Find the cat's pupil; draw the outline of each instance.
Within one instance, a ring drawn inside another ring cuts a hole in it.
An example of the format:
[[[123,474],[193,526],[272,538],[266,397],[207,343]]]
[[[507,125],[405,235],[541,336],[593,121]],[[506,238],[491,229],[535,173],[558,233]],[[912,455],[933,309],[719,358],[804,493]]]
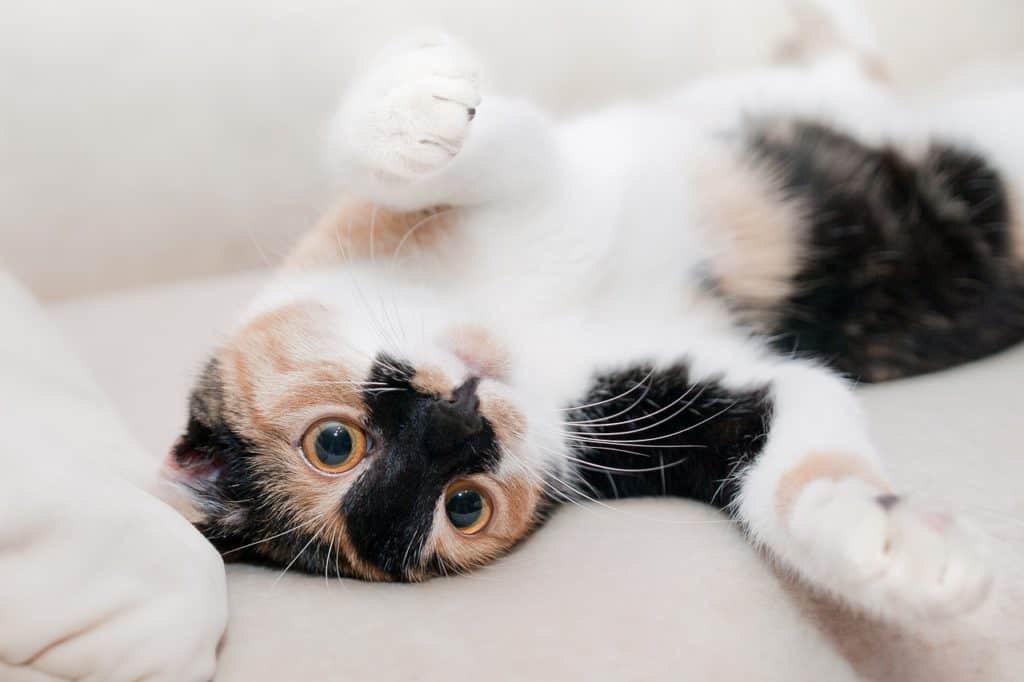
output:
[[[316,440],[315,445],[317,458],[325,465],[331,467],[338,466],[345,462],[351,455],[353,447],[353,440],[347,428],[339,422],[328,422],[323,425]]]
[[[480,518],[484,508],[484,504],[481,494],[474,490],[469,489],[459,491],[450,496],[446,505],[447,516],[455,527],[461,529],[471,526]]]

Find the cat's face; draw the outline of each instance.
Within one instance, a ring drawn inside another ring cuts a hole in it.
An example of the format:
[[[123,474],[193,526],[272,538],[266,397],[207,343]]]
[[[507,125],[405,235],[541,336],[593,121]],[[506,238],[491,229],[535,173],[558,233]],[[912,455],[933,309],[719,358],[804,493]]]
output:
[[[197,524],[229,559],[248,559],[315,572],[382,580],[417,580],[479,566],[504,553],[538,526],[552,503],[548,490],[559,466],[524,397],[509,380],[509,353],[484,330],[469,324],[416,329],[417,344],[399,339],[399,330],[384,331],[383,315],[359,315],[362,305],[339,306],[301,299],[273,306],[250,318],[214,355],[193,391],[188,428],[171,455],[168,474],[187,487],[201,517]]]

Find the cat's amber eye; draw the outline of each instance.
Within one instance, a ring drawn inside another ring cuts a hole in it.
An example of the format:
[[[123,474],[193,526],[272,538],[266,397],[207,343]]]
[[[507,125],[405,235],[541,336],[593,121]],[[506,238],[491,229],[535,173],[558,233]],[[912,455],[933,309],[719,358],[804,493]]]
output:
[[[309,462],[318,470],[327,474],[338,474],[351,470],[362,460],[367,448],[366,436],[362,430],[355,426],[337,419],[324,419],[312,425],[303,436],[301,443],[302,451]]]
[[[492,516],[493,506],[489,496],[486,491],[479,486],[469,481],[458,481],[449,487],[445,499],[445,512],[450,523],[461,533],[467,535],[473,535],[478,533],[486,527]]]

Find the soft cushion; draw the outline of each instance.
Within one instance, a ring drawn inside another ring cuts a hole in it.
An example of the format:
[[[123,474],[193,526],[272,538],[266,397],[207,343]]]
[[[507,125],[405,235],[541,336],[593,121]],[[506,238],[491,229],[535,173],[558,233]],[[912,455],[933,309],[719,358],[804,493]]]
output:
[[[990,533],[997,574],[994,593],[979,612],[962,619],[908,628],[879,624],[845,612],[777,575],[721,515],[697,504],[667,500],[568,507],[513,554],[481,572],[415,585],[371,584],[289,573],[246,566],[229,567],[231,620],[218,674],[219,680],[346,679],[448,679],[454,673],[497,679],[599,679],[856,680],[981,682],[1024,679],[1024,506],[1018,388],[1024,373],[1024,348],[946,373],[863,390],[864,399],[895,479],[910,493],[951,501]],[[206,353],[229,327],[238,309],[266,278],[256,273],[51,306],[52,314],[144,445],[156,456],[165,451],[184,424],[187,390]]]

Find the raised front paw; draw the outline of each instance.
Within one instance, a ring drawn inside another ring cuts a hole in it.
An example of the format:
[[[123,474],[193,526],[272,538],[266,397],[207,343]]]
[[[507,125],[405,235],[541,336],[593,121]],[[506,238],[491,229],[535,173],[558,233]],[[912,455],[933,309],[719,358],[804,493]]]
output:
[[[895,620],[953,615],[970,611],[982,601],[990,588],[990,573],[980,534],[949,512],[921,506],[911,500],[887,493],[858,478],[849,477],[839,480],[821,479],[808,484],[794,503],[789,518],[790,530],[819,581],[851,603],[868,611]]]
[[[334,132],[337,142],[367,170],[393,178],[410,179],[436,171],[445,166],[461,150],[480,101],[476,66],[469,54],[444,34],[418,34],[394,43],[379,56],[369,71],[345,97],[335,123]]]

